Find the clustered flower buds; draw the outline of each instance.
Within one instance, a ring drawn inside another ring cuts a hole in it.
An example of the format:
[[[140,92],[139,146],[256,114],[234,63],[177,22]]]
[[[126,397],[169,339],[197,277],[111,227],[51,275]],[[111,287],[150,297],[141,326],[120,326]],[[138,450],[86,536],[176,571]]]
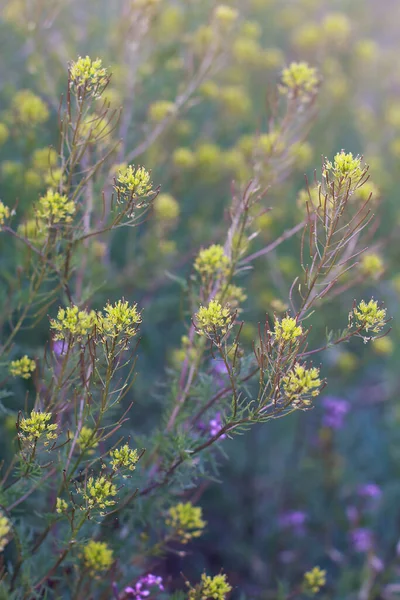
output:
[[[77,444],[82,452],[84,451],[88,451],[88,454],[93,454],[94,450],[98,445],[98,437],[92,428],[86,426],[82,426],[82,427],[77,438]]]
[[[303,330],[301,326],[297,323],[296,319],[290,317],[286,317],[281,320],[275,319],[275,329],[274,334],[277,341],[291,342],[303,334]]]
[[[97,542],[93,540],[90,540],[83,549],[83,558],[85,567],[93,574],[109,569],[114,561],[113,552],[105,542]]]
[[[18,423],[18,434],[21,440],[24,441],[35,442],[40,439],[45,438],[45,445],[48,445],[51,440],[55,440],[58,436],[56,432],[58,425],[50,423],[53,414],[44,412],[43,413],[33,410],[29,418],[22,417]]]
[[[313,367],[308,369],[304,366],[296,363],[292,369],[282,378],[283,388],[284,394],[287,399],[296,406],[309,406],[311,403],[310,397],[315,397],[319,395],[322,382],[319,376],[319,368]]]
[[[131,449],[127,443],[123,446],[115,449],[110,452],[112,470],[117,471],[125,468],[130,471],[134,471],[139,460],[139,452],[135,449]]]
[[[40,220],[46,221],[49,225],[56,224],[61,222],[68,223],[72,222],[72,218],[76,211],[76,204],[66,196],[49,189],[46,194],[39,199],[39,202],[35,208],[35,216]]]
[[[179,503],[169,509],[168,516],[166,520],[166,524],[172,531],[173,536],[177,538],[181,543],[185,544],[193,538],[199,537],[202,533],[207,523],[202,518],[202,511],[201,507],[195,507],[189,502],[186,503]]]
[[[111,499],[117,495],[117,487],[108,479],[104,476],[95,477],[91,477],[87,480],[85,488],[79,490],[86,502],[86,509],[90,510],[97,508],[103,509],[115,505],[116,501]],[[81,510],[85,510],[84,506]]]
[[[203,278],[214,277],[221,275],[226,275],[229,269],[229,260],[224,251],[223,246],[215,244],[207,248],[201,250],[195,260],[194,265],[195,269]]]
[[[387,323],[387,316],[386,309],[380,307],[377,301],[372,299],[367,303],[363,300],[355,307],[349,317],[351,323],[355,321],[356,326],[360,327],[367,332],[378,333],[382,330]]]
[[[4,549],[10,540],[10,538],[11,526],[9,521],[6,516],[4,516],[0,511],[0,552],[3,552]]]
[[[197,332],[201,335],[203,335],[216,342],[219,343],[232,327],[235,319],[235,314],[232,314],[228,305],[223,306],[216,300],[211,300],[207,306],[201,306],[195,316],[195,321]]]
[[[319,82],[317,71],[314,67],[312,67],[305,62],[294,62],[282,71],[282,83],[280,87],[281,92],[285,94],[290,98],[297,98],[303,102],[308,101],[316,94],[318,88]]]
[[[225,574],[220,574],[213,577],[206,575],[204,572],[201,577],[201,581],[193,588],[188,581],[186,584],[189,587],[188,600],[203,600],[211,598],[217,600],[225,600],[226,597],[232,589],[232,588],[227,579]]]
[[[10,363],[9,370],[11,375],[15,377],[19,376],[25,379],[29,379],[36,368],[36,364],[34,360],[31,359],[26,355],[21,358],[22,359],[15,360]]]
[[[326,571],[319,568],[319,567],[315,567],[309,571],[304,574],[303,589],[305,593],[308,593],[313,595],[319,592],[320,589],[325,585],[326,581]]]
[[[85,58],[79,57],[77,61],[73,62],[70,66],[70,76],[71,86],[75,87],[78,91],[79,95],[83,95],[85,92],[89,92],[93,94],[93,96],[100,96],[109,80],[106,68],[102,67],[102,62],[100,59],[92,60],[88,55]]]

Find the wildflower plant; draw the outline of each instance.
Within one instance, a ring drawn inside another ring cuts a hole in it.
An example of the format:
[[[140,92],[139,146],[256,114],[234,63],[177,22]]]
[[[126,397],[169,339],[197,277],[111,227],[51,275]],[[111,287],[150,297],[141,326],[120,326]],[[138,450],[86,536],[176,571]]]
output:
[[[11,553],[0,565],[0,591],[13,597],[118,598],[148,598],[151,589],[174,594],[153,571],[153,560],[197,541],[207,526],[200,506],[192,504],[194,487],[216,471],[222,448],[233,437],[253,427],[313,406],[325,385],[323,351],[343,343],[385,336],[388,316],[377,300],[361,301],[347,308],[342,330],[321,336],[317,318],[326,303],[339,295],[346,301],[355,279],[348,273],[359,272],[358,259],[366,248],[366,234],[373,217],[369,209],[370,195],[359,195],[369,176],[361,157],[343,151],[325,160],[310,189],[303,193],[301,221],[267,242],[260,223],[270,222],[269,236],[280,224],[269,220],[268,193],[284,185],[301,154],[309,154],[304,143],[315,113],[321,78],[316,68],[305,61],[292,63],[282,70],[267,130],[245,134],[227,151],[212,140],[190,138],[190,121],[182,118],[183,111],[197,110],[201,89],[217,108],[245,119],[252,103],[239,84],[216,84],[222,65],[255,61],[257,68],[281,64],[280,52],[258,52],[258,23],[243,23],[240,9],[214,3],[200,26],[188,35],[178,33],[173,42],[183,52],[161,51],[163,65],[179,80],[173,100],[153,100],[137,109],[136,98],[153,86],[153,72],[161,58],[147,41],[170,38],[162,33],[166,7],[156,0],[125,2],[113,46],[117,86],[100,58],[80,57],[70,63],[61,102],[56,98],[47,69],[39,69],[47,103],[31,91],[17,92],[6,115],[11,137],[26,127],[27,139],[21,137],[29,185],[38,185],[34,194],[26,194],[25,205],[0,202],[0,236],[15,247],[2,303],[1,344],[5,414],[16,424],[15,441],[2,465],[0,488],[0,549]],[[154,410],[154,377],[136,373],[136,358],[146,361],[146,350],[154,345],[153,332],[167,339],[169,335],[152,313],[154,291],[165,285],[165,249],[176,243],[169,236],[179,216],[196,246],[194,253],[183,252],[187,276],[168,264],[168,280],[179,286],[183,295],[159,302],[157,310],[182,315],[182,343],[162,377],[162,390]],[[263,307],[263,322],[252,326],[251,350],[245,339],[248,312],[245,305],[252,295],[247,284],[260,257],[268,257],[292,237],[301,258],[287,287],[283,281],[275,315]],[[175,200],[185,179],[199,183],[199,209],[203,209],[204,188],[212,191],[212,203],[229,184],[232,179],[231,197],[207,239],[187,205]],[[225,600],[233,589],[226,576],[203,574],[199,583],[188,584],[188,598]],[[59,123],[58,139],[33,148],[36,133],[46,121]],[[169,165],[178,193],[158,196],[163,164]],[[44,354],[33,361],[22,350],[28,330]],[[314,593],[325,583],[323,571],[305,575],[307,590]],[[10,159],[1,165],[1,178],[18,179],[19,165]],[[18,28],[24,28],[22,11],[8,11],[5,16]],[[113,94],[126,102],[125,113],[114,107]],[[215,359],[223,372],[218,385],[212,372]],[[19,519],[22,512],[29,513],[28,533]],[[171,8],[191,14],[191,2]],[[250,36],[252,44],[237,43],[237,34]],[[363,272],[378,269],[370,260]],[[292,216],[299,214],[294,193]],[[165,140],[175,140],[171,153]]]

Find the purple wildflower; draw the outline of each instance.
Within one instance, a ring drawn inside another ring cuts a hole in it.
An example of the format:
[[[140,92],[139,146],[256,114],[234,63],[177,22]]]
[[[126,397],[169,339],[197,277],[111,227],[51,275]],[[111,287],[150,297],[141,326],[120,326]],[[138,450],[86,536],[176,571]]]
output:
[[[307,519],[307,515],[302,511],[290,511],[280,516],[279,521],[280,527],[284,529],[291,529],[295,534],[301,535],[304,533],[304,529],[305,523]]]
[[[358,492],[358,494],[362,497],[372,499],[379,499],[382,494],[382,492],[379,486],[374,483],[368,483],[359,487]]]
[[[372,547],[373,542],[371,529],[363,528],[358,528],[353,530],[350,534],[351,543],[353,547],[356,552],[362,552],[360,553],[368,552]]]
[[[222,421],[221,416],[219,412],[217,412],[214,418],[210,420],[209,425],[209,432],[211,436],[212,437],[213,437],[218,434],[218,433],[222,428]],[[226,434],[222,434],[218,439],[222,440],[226,438]]]
[[[146,587],[157,587],[161,591],[165,590],[164,589],[162,577],[154,575],[150,573],[145,576],[141,577],[134,586],[135,587],[130,586],[126,587],[124,591],[127,595],[138,600],[142,600],[150,595],[150,590]]]
[[[350,408],[349,404],[346,400],[333,396],[328,396],[323,399],[322,404],[325,410],[323,417],[323,425],[330,428],[335,429],[340,429],[344,423],[344,419]]]
[[[212,362],[211,367],[217,387],[223,388],[226,384],[227,368],[223,361],[215,359]]]
[[[58,357],[60,357],[66,354],[68,345],[66,341],[64,340],[55,340],[57,341],[53,341],[53,350],[54,354]]]

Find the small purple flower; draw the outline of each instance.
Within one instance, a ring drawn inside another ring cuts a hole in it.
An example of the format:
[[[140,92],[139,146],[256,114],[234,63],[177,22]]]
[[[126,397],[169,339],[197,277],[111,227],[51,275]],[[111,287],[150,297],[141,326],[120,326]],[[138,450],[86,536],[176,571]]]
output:
[[[368,552],[372,547],[373,542],[372,533],[370,529],[364,528],[358,528],[353,530],[350,534],[351,543],[353,547],[356,552],[362,552],[360,553]]]
[[[222,360],[214,359],[211,364],[211,368],[217,387],[223,388],[226,384],[226,379],[228,372],[226,366]]]
[[[382,493],[382,491],[379,486],[374,483],[368,483],[359,487],[358,492],[358,494],[362,497],[372,499],[377,499],[381,497]]]
[[[210,420],[209,425],[209,432],[211,436],[212,437],[213,437],[218,434],[218,433],[222,428],[222,421],[221,416],[219,412],[217,412],[214,418]],[[226,434],[223,434],[217,439],[221,440],[226,438]]]
[[[293,530],[295,534],[301,535],[304,533],[304,529],[307,518],[306,512],[300,511],[290,511],[280,516],[279,521],[280,527],[284,529],[289,529]]]
[[[146,576],[142,576],[133,587],[131,586],[126,587],[124,591],[127,595],[136,599],[137,600],[142,600],[150,595],[150,590],[146,589],[143,589],[143,586],[148,587],[158,587],[160,591],[164,591],[164,587],[162,583],[162,577],[151,574],[147,574]]]
[[[345,417],[348,412],[350,407],[348,402],[344,399],[333,396],[328,396],[323,399],[322,404],[325,410],[322,421],[324,426],[334,429],[339,429],[343,426]]]
[[[58,341],[53,341],[53,350],[54,354],[58,357],[60,357],[66,354],[67,353],[67,349],[68,343],[64,340],[56,340]]]

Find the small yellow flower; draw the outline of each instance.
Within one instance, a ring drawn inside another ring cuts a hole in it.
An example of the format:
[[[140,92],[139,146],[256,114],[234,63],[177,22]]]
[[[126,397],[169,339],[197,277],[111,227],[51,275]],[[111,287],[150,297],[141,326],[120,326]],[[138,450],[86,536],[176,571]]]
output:
[[[275,318],[275,329],[274,333],[276,340],[285,342],[287,341],[291,342],[296,340],[295,339],[303,334],[303,330],[301,326],[297,322],[295,318],[289,317],[285,317],[280,321]]]
[[[214,11],[214,17],[217,23],[225,29],[231,27],[235,22],[238,18],[239,14],[237,10],[229,6],[221,4],[222,5],[217,5]]]
[[[326,571],[321,569],[318,567],[314,567],[313,569],[305,573],[304,576],[303,587],[305,592],[314,594],[318,593],[321,588],[326,584]]]
[[[115,190],[117,191],[119,199],[124,200],[128,199],[130,200],[135,197],[142,197],[149,196],[152,192],[152,183],[150,177],[150,173],[143,167],[135,167],[132,165],[120,168],[115,183]]]
[[[34,151],[32,157],[32,167],[38,170],[46,171],[50,168],[56,167],[58,162],[58,155],[55,149],[48,147],[43,148],[39,148]]]
[[[45,123],[49,117],[49,111],[47,106],[44,101],[30,90],[21,90],[15,94],[12,104],[12,110],[18,123],[26,127],[32,127]]]
[[[77,61],[73,62],[70,66],[70,77],[71,85],[75,87],[79,92],[81,94],[87,91],[92,93],[96,96],[100,95],[109,79],[106,68],[102,67],[102,62],[98,57],[96,60],[92,60],[88,55],[85,58],[79,57]]]
[[[193,153],[189,148],[182,147],[176,149],[173,154],[172,159],[176,167],[183,169],[188,169],[193,167],[195,163],[195,157]]]
[[[114,304],[107,303],[103,313],[97,313],[97,332],[101,335],[114,338],[121,336],[125,339],[136,335],[139,326],[142,320],[141,316],[137,308],[137,304],[129,305],[128,301],[120,300]]]
[[[353,156],[352,152],[348,153],[342,150],[342,151],[336,154],[332,163],[331,161],[326,161],[324,165],[324,172],[340,181],[344,179],[351,179],[354,184],[357,184],[364,174],[365,170],[362,164],[361,156]]]
[[[280,87],[281,92],[289,96],[289,97],[298,98],[302,101],[310,100],[315,94],[318,88],[319,82],[318,74],[316,69],[305,62],[294,62],[282,71],[282,84]]]
[[[9,542],[10,541],[10,537],[11,527],[9,520],[0,512],[0,552],[3,552],[4,549]]]
[[[176,108],[174,103],[169,101],[157,101],[150,105],[149,110],[149,116],[150,120],[156,122],[160,122],[167,118],[175,113]]]
[[[195,260],[194,265],[195,270],[204,278],[219,276],[228,274],[229,268],[229,260],[224,251],[224,248],[220,245],[214,244],[207,248],[201,250]]]
[[[166,524],[172,531],[174,535],[178,538],[181,543],[185,544],[193,538],[199,537],[202,533],[207,523],[202,518],[202,511],[201,507],[195,507],[189,502],[186,503],[179,503],[169,509]]]
[[[380,308],[377,301],[372,299],[367,303],[363,300],[359,303],[357,307],[353,309],[353,312],[350,316],[351,321],[354,318],[357,327],[362,327],[366,332],[370,331],[373,333],[379,333],[387,323],[386,313],[386,309]]]
[[[39,219],[45,220],[52,224],[62,222],[69,223],[73,220],[72,218],[76,211],[76,204],[66,196],[52,190],[53,189],[48,189],[46,195],[41,197],[38,204],[35,208],[36,217]]]
[[[86,426],[82,426],[77,439],[77,443],[81,451],[88,451],[88,454],[93,454],[94,450],[98,445],[98,438],[93,429]]]
[[[188,594],[188,600],[206,600],[210,599],[219,600],[225,600],[227,595],[233,589],[227,580],[225,573],[212,577],[202,573],[201,580],[195,587],[191,587],[187,581],[187,586],[190,588]]]
[[[96,478],[90,477],[87,481],[85,489],[78,489],[86,502],[86,509],[92,509],[97,508],[104,509],[107,507],[115,505],[116,501],[111,499],[117,495],[117,488],[112,482],[104,476],[100,476]]]
[[[48,445],[50,440],[55,440],[58,436],[56,432],[58,425],[49,423],[52,418],[52,413],[43,413],[33,410],[29,418],[22,417],[19,422],[18,426],[20,439],[31,442],[35,442],[41,438],[45,438],[47,440],[44,445]]]
[[[177,219],[181,210],[177,201],[171,194],[164,193],[157,196],[154,202],[154,207],[155,217],[160,221],[173,221]]]
[[[382,258],[378,254],[374,253],[367,253],[362,256],[360,264],[360,269],[363,274],[376,280],[381,276],[384,270],[384,264]]]
[[[319,369],[314,367],[308,369],[296,362],[292,370],[289,371],[287,375],[282,378],[283,388],[284,393],[287,399],[295,404],[303,405],[307,406],[311,404],[310,397],[316,397],[320,394],[321,381],[319,377]]]
[[[372,349],[376,354],[381,355],[389,355],[393,353],[394,347],[393,341],[387,336],[384,337],[373,339]]]
[[[7,220],[10,216],[10,210],[1,200],[0,203],[0,225],[3,225],[5,221],[6,218]]]
[[[31,359],[26,355],[19,359],[11,362],[10,365],[9,370],[12,376],[16,377],[19,376],[25,379],[29,379],[36,368],[36,364],[34,360]]]
[[[67,511],[68,507],[68,505],[66,501],[65,500],[58,497],[57,496],[56,503],[56,512],[60,514]]]
[[[217,300],[211,300],[207,306],[201,306],[195,316],[197,331],[200,335],[204,335],[210,338],[218,338],[225,335],[233,325],[234,317],[229,308],[228,305],[222,306]]]
[[[134,471],[137,463],[139,459],[139,455],[137,449],[131,449],[127,443],[123,446],[115,449],[110,452],[112,470],[117,471],[125,467],[126,468],[131,471]]]
[[[114,560],[113,555],[113,551],[103,542],[98,542],[90,540],[83,549],[83,556],[85,567],[93,574],[103,571],[108,570],[111,566]]]
[[[55,332],[54,339],[57,340],[62,340],[69,336],[79,339],[93,332],[94,327],[96,323],[96,313],[93,311],[80,310],[75,304],[66,308],[59,308],[56,319],[51,319],[50,326]]]

